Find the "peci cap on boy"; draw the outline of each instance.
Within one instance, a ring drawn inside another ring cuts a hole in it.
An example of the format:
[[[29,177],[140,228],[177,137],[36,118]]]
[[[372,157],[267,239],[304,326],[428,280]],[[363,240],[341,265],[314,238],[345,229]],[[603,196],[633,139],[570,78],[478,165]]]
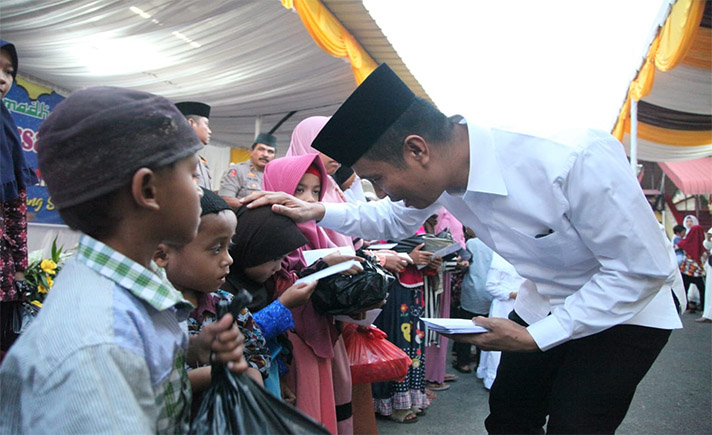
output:
[[[318,134],[311,146],[343,165],[352,166],[404,112],[408,109],[415,99],[415,95],[407,86],[390,68],[387,64],[383,63],[372,72],[357,88],[339,108]]]
[[[175,104],[181,113],[186,116],[193,115],[201,116],[206,118],[210,117],[211,106],[204,103],[188,101],[189,102],[179,102]]]
[[[232,212],[232,208],[228,204],[223,198],[214,192],[208,189],[201,187],[203,194],[200,201],[201,209],[201,217],[208,214],[218,213],[225,210],[228,210]]]
[[[128,183],[135,172],[142,167],[157,168],[163,167],[189,156],[202,149],[203,145],[186,119],[171,101],[163,97],[145,92],[115,87],[93,87],[75,92],[56,107],[40,127],[37,145],[38,153],[38,165],[54,203],[59,210],[92,200],[115,190]]]

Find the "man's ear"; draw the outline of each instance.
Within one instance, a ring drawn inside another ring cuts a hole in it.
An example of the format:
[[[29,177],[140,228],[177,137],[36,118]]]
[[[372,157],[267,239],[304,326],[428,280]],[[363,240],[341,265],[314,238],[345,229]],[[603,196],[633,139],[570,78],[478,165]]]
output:
[[[403,147],[404,157],[406,161],[414,161],[422,165],[426,165],[430,159],[430,151],[427,143],[420,135],[409,135],[404,140]]]
[[[167,244],[161,242],[154,253],[153,258],[154,261],[159,267],[164,268],[168,265],[168,257],[169,257]]]
[[[194,128],[198,125],[196,121],[195,120],[191,118],[187,118],[188,123]]]
[[[146,168],[139,168],[134,174],[131,181],[131,191],[132,197],[136,204],[140,207],[155,211],[159,210],[160,206],[156,198],[157,194],[157,188],[156,184],[157,180],[156,174],[153,170]]]

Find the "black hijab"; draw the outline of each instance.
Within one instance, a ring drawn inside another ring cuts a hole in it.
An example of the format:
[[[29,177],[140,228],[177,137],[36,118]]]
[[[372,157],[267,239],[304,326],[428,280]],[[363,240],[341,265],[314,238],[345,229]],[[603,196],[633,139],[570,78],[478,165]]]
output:
[[[281,257],[306,244],[307,240],[297,226],[291,219],[273,212],[270,206],[249,209],[243,206],[237,212],[238,223],[229,251],[233,261],[223,289],[233,293],[243,288],[249,291],[253,296],[253,300],[248,307],[253,312],[263,308],[271,302],[272,295],[268,293],[263,284],[253,282],[245,276],[244,269],[262,264]]]
[[[36,175],[25,159],[17,126],[11,114],[3,102],[0,107],[2,126],[0,133],[0,184],[0,201],[4,203],[18,198],[18,189],[36,184],[38,180]],[[6,50],[10,55],[13,66],[13,80],[16,76],[18,67],[18,58],[14,45],[4,40],[0,40],[0,50]]]

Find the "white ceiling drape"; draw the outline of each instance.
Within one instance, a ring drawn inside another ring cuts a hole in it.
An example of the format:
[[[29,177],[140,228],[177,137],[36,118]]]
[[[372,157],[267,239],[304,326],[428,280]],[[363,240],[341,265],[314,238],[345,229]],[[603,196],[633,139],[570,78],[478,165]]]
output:
[[[318,48],[303,26],[297,14],[284,8],[279,0],[245,1],[212,0],[207,2],[155,0],[60,0],[50,1],[4,0],[0,6],[0,37],[14,43],[18,50],[20,75],[50,84],[59,92],[70,92],[87,86],[110,85],[144,90],[165,96],[174,101],[197,100],[212,105],[211,124],[214,145],[249,147],[254,137],[256,116],[261,116],[264,132],[275,125],[290,111],[298,112],[277,130],[279,155],[286,151],[291,131],[298,121],[313,115],[330,115],[356,86],[351,67],[345,60],[331,57]]]

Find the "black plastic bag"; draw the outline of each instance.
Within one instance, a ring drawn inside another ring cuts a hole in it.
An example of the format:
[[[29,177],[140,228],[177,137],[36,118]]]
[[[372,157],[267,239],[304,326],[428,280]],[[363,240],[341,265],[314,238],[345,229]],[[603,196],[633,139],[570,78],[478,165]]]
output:
[[[361,264],[364,270],[360,273],[353,275],[336,274],[320,280],[311,298],[314,308],[320,312],[332,315],[353,313],[376,305],[387,298],[390,287],[395,281],[395,277],[381,266],[376,258],[359,250],[355,254],[365,259]]]
[[[204,396],[199,410],[191,425],[191,434],[254,434],[258,433],[281,434],[330,434],[326,428],[291,405],[277,398],[256,383],[244,373],[234,374],[222,363],[213,363],[211,369],[211,386]],[[238,293],[230,306],[226,301],[219,301],[217,309],[219,318],[229,311],[235,317],[252,298],[244,290]]]

